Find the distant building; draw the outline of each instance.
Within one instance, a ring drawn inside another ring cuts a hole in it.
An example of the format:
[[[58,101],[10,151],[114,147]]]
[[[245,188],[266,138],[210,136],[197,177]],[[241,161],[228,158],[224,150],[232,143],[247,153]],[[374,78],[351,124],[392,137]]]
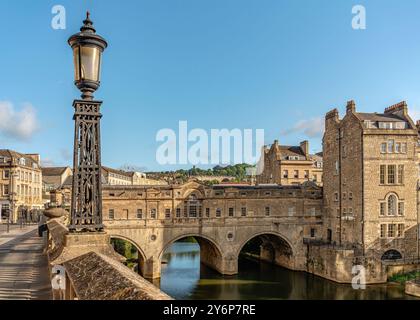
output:
[[[45,189],[56,189],[62,186],[66,180],[66,179],[72,175],[72,169],[69,167],[44,167],[42,168],[43,184]]]
[[[280,145],[276,139],[270,147],[266,146],[263,149],[262,159],[261,160],[263,165],[262,172],[257,175],[257,183],[262,184],[266,183],[284,185],[294,185],[301,184],[307,181],[315,182],[317,185],[322,186],[322,171],[323,166],[322,153],[320,153],[313,155],[309,153],[309,141],[302,141],[299,146],[286,146]]]
[[[23,154],[15,151],[0,149],[0,223],[8,219],[12,222],[17,222],[20,216],[29,214],[33,210],[43,208],[42,195],[42,172],[40,166],[40,156],[37,154]]]
[[[102,166],[102,183],[106,185],[132,185],[132,177],[130,173],[120,170],[118,170],[104,166]]]
[[[72,169],[69,167],[42,167],[42,196],[44,205],[49,203],[51,201],[51,197],[50,192],[62,188],[68,179],[71,179],[72,175]]]
[[[102,168],[102,180],[103,184],[108,185],[166,185],[168,184],[163,180],[149,179],[145,173],[119,170],[104,166]]]

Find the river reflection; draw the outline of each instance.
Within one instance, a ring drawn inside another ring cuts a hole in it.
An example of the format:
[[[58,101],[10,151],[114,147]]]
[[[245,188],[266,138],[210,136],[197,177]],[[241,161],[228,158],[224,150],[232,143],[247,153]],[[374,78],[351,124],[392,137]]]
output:
[[[176,242],[168,249],[163,258],[167,263],[162,265],[161,289],[176,299],[196,300],[205,299],[230,299],[235,300],[262,299],[266,300],[273,299],[414,299],[404,293],[403,286],[390,284],[368,286],[366,290],[353,290],[351,286],[339,284],[302,272],[294,272],[280,267],[246,258],[241,258],[239,264],[239,274],[232,276],[223,276],[200,263],[199,245],[194,243]]]

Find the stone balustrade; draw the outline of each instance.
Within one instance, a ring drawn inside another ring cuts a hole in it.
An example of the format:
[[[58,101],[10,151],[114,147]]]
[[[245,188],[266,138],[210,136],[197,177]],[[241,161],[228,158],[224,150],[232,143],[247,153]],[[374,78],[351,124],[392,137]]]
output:
[[[64,224],[62,218],[48,220],[48,244],[46,249],[53,286],[53,295],[55,300],[168,300],[173,299],[152,284],[122,264],[125,258],[116,253],[110,244],[110,237],[105,233],[70,233]],[[60,275],[55,271],[60,270]]]

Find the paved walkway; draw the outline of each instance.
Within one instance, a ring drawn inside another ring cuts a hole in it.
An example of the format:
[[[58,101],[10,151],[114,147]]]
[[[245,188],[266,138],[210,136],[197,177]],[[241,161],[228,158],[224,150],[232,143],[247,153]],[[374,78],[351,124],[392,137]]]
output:
[[[44,244],[44,239],[38,236],[37,226],[22,227],[10,229],[10,233],[0,231],[0,300],[48,300],[52,298],[51,287],[48,271],[47,257],[43,254]]]

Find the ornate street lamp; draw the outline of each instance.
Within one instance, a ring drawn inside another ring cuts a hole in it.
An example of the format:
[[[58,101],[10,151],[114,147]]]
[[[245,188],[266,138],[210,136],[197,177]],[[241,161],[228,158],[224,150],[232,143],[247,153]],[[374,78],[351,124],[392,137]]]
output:
[[[100,120],[102,116],[100,112],[101,101],[93,101],[93,93],[100,87],[100,74],[101,56],[108,43],[96,33],[88,12],[79,33],[70,37],[68,41],[73,50],[75,73],[75,85],[82,91],[82,99],[74,101],[73,106],[75,110],[74,118],[75,124],[72,197],[70,223],[69,228],[70,232],[80,232],[103,231],[102,214],[101,161],[100,136]]]

